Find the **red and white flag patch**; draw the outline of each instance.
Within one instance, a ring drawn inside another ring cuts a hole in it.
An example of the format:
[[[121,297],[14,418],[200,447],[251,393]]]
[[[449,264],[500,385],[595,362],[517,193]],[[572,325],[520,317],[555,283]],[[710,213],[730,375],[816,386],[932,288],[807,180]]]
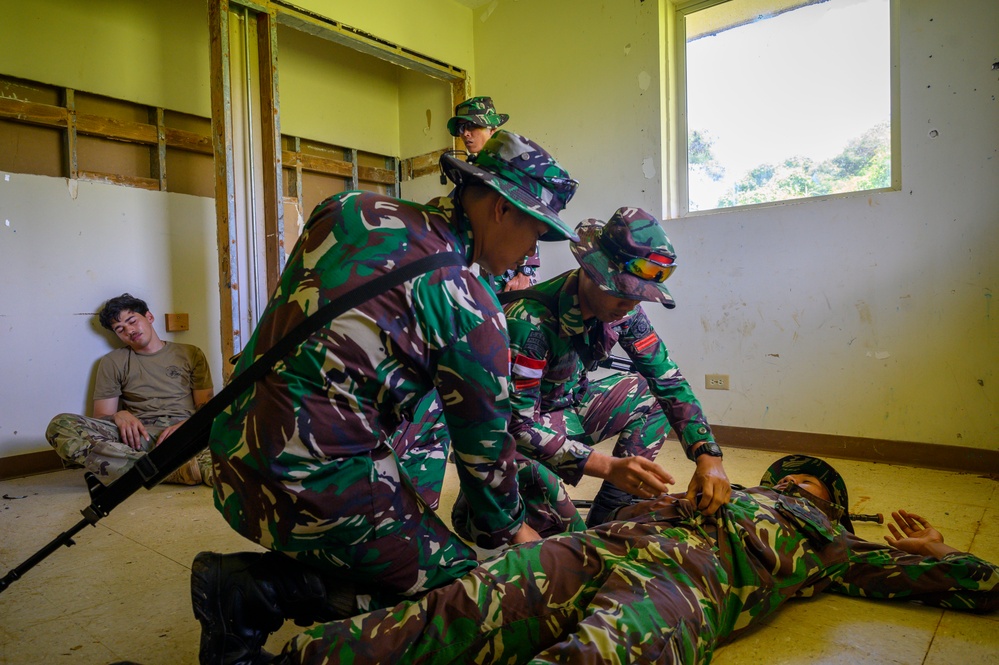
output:
[[[539,379],[543,376],[543,372],[546,365],[547,361],[543,359],[536,359],[528,357],[522,354],[518,354],[514,359],[511,368],[511,375],[522,378],[533,379]]]

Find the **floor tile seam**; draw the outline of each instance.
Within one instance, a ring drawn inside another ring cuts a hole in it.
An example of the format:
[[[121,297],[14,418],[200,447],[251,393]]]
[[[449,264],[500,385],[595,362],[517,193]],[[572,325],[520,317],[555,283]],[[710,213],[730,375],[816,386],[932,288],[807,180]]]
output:
[[[925,665],[925,664],[929,658],[931,652],[948,610],[945,608],[941,608],[942,610],[939,615],[928,645],[927,646],[926,651],[920,665]]]

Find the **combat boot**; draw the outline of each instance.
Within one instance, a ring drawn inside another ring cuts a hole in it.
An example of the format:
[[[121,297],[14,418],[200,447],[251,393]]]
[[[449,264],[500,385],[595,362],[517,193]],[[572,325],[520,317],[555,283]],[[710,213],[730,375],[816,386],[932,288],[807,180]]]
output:
[[[605,522],[612,517],[612,513],[625,506],[638,502],[640,498],[619,488],[608,481],[604,481],[593,501],[585,521],[587,528],[592,528]]]
[[[264,651],[263,647],[269,635],[281,627],[285,619],[293,619],[297,624],[305,626],[349,615],[349,610],[336,608],[334,603],[327,595],[327,587],[320,575],[292,558],[276,552],[223,554],[204,552],[197,554],[192,565],[191,590],[194,612],[202,627],[199,655],[200,665],[260,665],[271,662],[274,656]]]

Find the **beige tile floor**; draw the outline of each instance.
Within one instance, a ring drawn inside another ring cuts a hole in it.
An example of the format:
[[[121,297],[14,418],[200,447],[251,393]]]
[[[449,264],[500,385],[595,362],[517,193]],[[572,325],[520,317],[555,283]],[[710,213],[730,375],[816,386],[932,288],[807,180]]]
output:
[[[213,507],[209,488],[162,485],[149,491],[141,490],[96,525],[77,534],[75,547],[60,549],[0,594],[0,663],[27,665],[58,663],[105,664],[126,658],[150,665],[196,664],[199,626],[191,611],[188,582],[191,562],[197,551],[246,551],[253,547],[229,529]],[[999,664],[999,614],[979,616],[902,603],[867,601],[822,594],[818,598],[791,602],[765,626],[717,650],[715,664],[748,663]],[[901,506],[918,511],[940,527],[949,543],[993,561],[999,561],[999,493],[995,480],[974,475],[832,459],[850,485],[853,512],[888,512]],[[0,483],[0,572],[5,573],[80,519],[79,511],[89,503],[80,471],[68,470]],[[754,486],[769,462],[777,457],[773,453],[728,449],[725,466],[733,482]],[[684,486],[693,466],[669,449],[658,458]],[[299,629],[289,623],[267,643],[273,652]],[[886,528],[873,524],[858,524],[858,533],[871,539],[882,539]],[[448,515],[456,481],[452,469],[447,481],[442,514]],[[590,498],[599,484],[588,479],[572,492],[576,498]]]

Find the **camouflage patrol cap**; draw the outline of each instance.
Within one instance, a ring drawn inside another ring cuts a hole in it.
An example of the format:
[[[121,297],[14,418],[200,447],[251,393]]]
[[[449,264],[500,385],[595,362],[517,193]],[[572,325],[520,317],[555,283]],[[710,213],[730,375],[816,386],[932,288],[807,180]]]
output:
[[[442,171],[457,186],[476,181],[495,190],[522,211],[549,225],[550,230],[539,239],[547,241],[570,239],[578,240],[576,234],[558,215],[573,196],[578,185],[550,154],[533,141],[512,132],[500,130],[491,137],[480,152],[465,162],[449,154],[443,155],[440,160]]]
[[[636,207],[621,207],[606,223],[595,219],[584,220],[575,229],[581,239],[570,246],[579,264],[601,289],[619,297],[662,303],[667,308],[674,309],[675,303],[670,293],[663,283],[675,267],[676,254],[659,221],[649,213]],[[644,278],[628,269],[636,261],[642,261],[652,266],[661,265],[665,273],[657,273]]]
[[[829,464],[821,459],[805,455],[788,455],[774,462],[766,471],[760,481],[760,485],[767,486],[773,486],[786,476],[794,474],[805,474],[813,476],[822,482],[829,492],[831,497],[831,502],[843,512],[839,520],[850,532],[854,530],[848,513],[850,504],[846,485],[841,475]]]
[[[482,127],[499,127],[509,120],[509,115],[497,113],[491,97],[485,96],[478,96],[466,100],[458,104],[455,108],[455,115],[447,122],[447,127],[450,134],[455,137],[459,136],[458,126],[463,120]]]

